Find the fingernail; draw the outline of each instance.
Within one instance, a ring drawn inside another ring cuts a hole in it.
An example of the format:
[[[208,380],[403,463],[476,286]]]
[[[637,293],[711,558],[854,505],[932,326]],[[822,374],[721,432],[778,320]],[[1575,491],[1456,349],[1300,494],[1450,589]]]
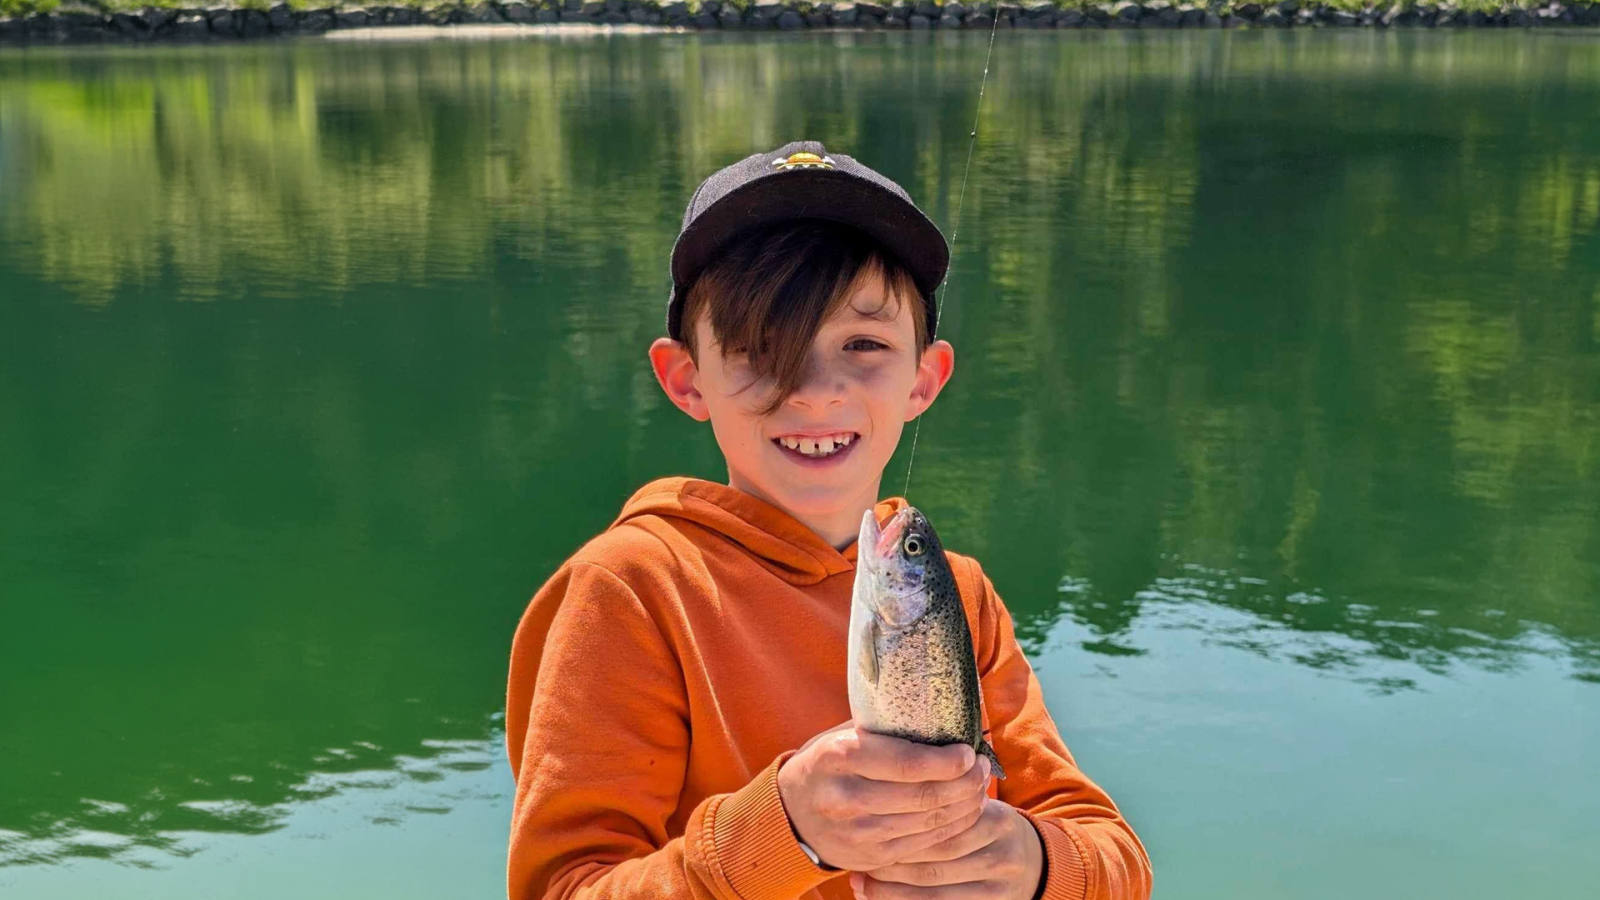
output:
[[[983,776],[986,781],[991,772],[991,764],[989,758],[985,756],[980,759],[983,771]]]

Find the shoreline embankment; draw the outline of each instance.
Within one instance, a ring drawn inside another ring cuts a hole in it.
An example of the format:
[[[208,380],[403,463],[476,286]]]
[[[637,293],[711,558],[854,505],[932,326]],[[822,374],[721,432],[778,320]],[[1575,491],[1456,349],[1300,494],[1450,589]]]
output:
[[[1111,3],[1076,0],[1030,0],[1026,3],[896,2],[780,2],[776,0],[676,0],[514,0],[406,5],[324,6],[261,2],[200,7],[103,4],[60,6],[53,0],[0,0],[0,45],[184,42],[222,42],[308,36],[382,38],[389,29],[413,28],[412,38],[513,36],[524,33],[579,33],[598,30],[928,30],[1012,28],[1041,30],[1183,28],[1517,28],[1600,26],[1600,2],[1457,0],[1448,3],[1351,0],[1253,2],[1145,0]]]

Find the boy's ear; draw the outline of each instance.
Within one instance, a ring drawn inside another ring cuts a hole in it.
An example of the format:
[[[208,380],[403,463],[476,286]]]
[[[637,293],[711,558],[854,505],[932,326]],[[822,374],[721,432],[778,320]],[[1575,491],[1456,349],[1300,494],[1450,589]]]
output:
[[[952,375],[954,364],[954,353],[952,345],[948,341],[936,340],[924,350],[919,361],[906,415],[906,422],[914,419],[930,407]]]
[[[648,351],[653,372],[662,388],[673,404],[698,421],[705,421],[710,417],[705,401],[696,384],[697,366],[686,344],[666,337],[655,340]]]

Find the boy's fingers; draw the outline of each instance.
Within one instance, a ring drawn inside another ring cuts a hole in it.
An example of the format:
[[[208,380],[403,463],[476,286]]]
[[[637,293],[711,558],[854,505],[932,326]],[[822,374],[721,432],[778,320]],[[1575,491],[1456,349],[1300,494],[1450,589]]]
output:
[[[926,887],[981,881],[993,874],[997,863],[987,853],[977,852],[952,859],[915,863],[905,862],[873,870],[869,874],[875,880]]]
[[[889,881],[880,881],[868,875],[863,878],[861,896],[865,900],[986,900],[999,895],[999,886],[988,882],[970,882],[929,887],[911,886]]]
[[[887,868],[896,869],[905,865],[924,863],[939,863],[966,857],[994,843],[1000,836],[999,830],[982,827],[976,824],[941,842],[904,856],[898,865]],[[903,880],[891,874],[884,876],[886,880]]]
[[[980,803],[968,813],[953,821],[933,829],[892,839],[882,843],[880,849],[888,858],[901,859],[942,843],[966,831],[982,819],[986,804]]]
[[[820,741],[836,734],[842,731],[847,731],[853,727],[853,720],[847,720],[813,736],[800,747],[798,751],[803,751]]]
[[[960,823],[972,818],[974,812],[981,812],[987,797],[980,795],[961,799],[949,804],[931,809],[871,816],[868,824],[862,831],[871,839],[885,843],[902,837],[925,834]]]
[[[965,744],[934,746],[919,744],[899,738],[857,730],[854,745],[846,749],[846,768],[855,774],[874,780],[907,783],[930,781],[948,781],[960,777],[973,766],[976,756],[973,748]]]
[[[988,760],[980,757],[977,762],[962,775],[953,780],[912,783],[882,781],[860,777],[851,777],[845,788],[849,804],[875,814],[911,813],[936,809],[961,801],[975,801],[985,795],[988,771]]]

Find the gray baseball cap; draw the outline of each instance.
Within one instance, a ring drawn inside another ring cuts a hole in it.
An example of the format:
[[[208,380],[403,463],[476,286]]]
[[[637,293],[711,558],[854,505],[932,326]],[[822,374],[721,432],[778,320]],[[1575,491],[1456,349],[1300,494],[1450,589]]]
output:
[[[846,155],[828,152],[819,141],[796,141],[767,152],[753,154],[710,175],[691,196],[671,257],[672,290],[667,313],[667,332],[674,340],[682,340],[682,308],[690,286],[721,249],[741,231],[792,219],[825,219],[854,227],[880,242],[907,269],[926,299],[927,332],[931,340],[937,325],[936,293],[949,264],[949,248],[943,235],[897,183]]]

